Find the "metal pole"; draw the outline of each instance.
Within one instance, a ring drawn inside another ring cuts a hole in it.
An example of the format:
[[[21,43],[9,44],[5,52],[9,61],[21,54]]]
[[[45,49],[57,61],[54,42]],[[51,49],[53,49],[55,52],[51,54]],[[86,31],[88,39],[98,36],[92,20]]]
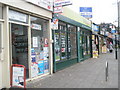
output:
[[[117,38],[115,34],[115,59],[117,59]]]
[[[106,77],[106,83],[108,79],[108,62],[106,60],[106,66],[105,71],[106,75],[105,73]]]

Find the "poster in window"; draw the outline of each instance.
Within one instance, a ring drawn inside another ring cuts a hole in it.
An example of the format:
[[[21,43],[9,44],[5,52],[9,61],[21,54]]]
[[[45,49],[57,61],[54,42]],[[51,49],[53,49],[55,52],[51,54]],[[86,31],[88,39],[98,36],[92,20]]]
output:
[[[44,74],[44,60],[40,61],[38,63],[38,75]]]
[[[32,54],[31,56],[32,62],[36,62],[36,54]]]
[[[46,37],[44,40],[44,47],[48,47],[48,39]]]
[[[55,61],[60,61],[60,47],[58,46],[55,50],[56,54],[55,57]]]
[[[48,73],[49,65],[49,64],[48,60],[44,60],[44,73]]]
[[[38,67],[37,63],[32,63],[31,68],[31,77],[36,77],[38,74]]]
[[[38,38],[37,37],[33,37],[33,47],[38,47]]]
[[[44,51],[41,51],[40,54],[40,60],[44,60]]]
[[[49,47],[45,47],[43,48],[44,52],[44,60],[48,60],[49,56],[48,51],[49,53],[48,48]]]

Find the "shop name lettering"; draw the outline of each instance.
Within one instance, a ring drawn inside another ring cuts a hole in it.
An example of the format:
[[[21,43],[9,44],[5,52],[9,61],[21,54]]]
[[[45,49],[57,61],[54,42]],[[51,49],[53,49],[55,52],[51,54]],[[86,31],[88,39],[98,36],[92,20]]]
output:
[[[61,2],[55,3],[55,6],[66,5],[66,4],[70,4],[70,1],[63,1],[65,2]]]
[[[41,30],[41,26],[39,25],[33,24],[32,27],[33,29],[37,29]]]

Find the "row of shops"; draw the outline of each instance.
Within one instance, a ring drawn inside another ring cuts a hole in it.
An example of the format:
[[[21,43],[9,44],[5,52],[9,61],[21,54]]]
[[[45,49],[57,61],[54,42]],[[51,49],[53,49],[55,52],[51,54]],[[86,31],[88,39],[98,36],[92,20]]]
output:
[[[57,71],[65,68],[73,64],[78,63],[89,58],[93,57],[93,53],[100,53],[103,51],[100,51],[104,42],[104,37],[92,32],[91,21],[88,20],[80,16],[76,13],[67,8],[64,8],[64,12],[62,14],[58,14],[54,15],[54,18],[57,18],[58,22],[58,28],[53,30],[50,28],[52,28],[51,23],[53,16],[53,14],[51,10],[52,6],[49,6],[49,8],[45,8],[37,6],[33,4],[23,0],[17,0],[17,1],[13,0],[13,2],[8,2],[6,0],[0,1],[0,89],[3,88],[10,88],[11,72],[10,68],[14,64],[24,65],[26,68],[26,81],[33,80],[47,75],[52,74]],[[15,4],[14,1],[16,2]],[[98,42],[101,41],[100,43]]]

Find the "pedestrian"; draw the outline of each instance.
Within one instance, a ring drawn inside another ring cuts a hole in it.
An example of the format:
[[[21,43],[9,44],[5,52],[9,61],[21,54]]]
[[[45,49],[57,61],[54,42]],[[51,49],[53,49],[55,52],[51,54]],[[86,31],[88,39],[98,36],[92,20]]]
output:
[[[109,50],[111,54],[113,50],[113,46],[111,41],[110,43],[110,49]]]

